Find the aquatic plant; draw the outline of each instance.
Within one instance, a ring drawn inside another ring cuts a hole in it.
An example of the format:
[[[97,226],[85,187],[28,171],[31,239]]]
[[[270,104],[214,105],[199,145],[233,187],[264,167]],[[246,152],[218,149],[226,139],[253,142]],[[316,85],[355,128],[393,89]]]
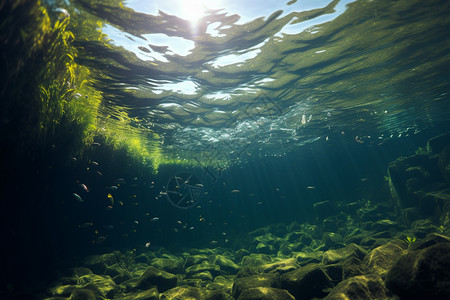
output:
[[[412,244],[416,241],[416,237],[409,237],[409,236],[404,240],[407,244],[409,249],[409,246],[410,248]]]

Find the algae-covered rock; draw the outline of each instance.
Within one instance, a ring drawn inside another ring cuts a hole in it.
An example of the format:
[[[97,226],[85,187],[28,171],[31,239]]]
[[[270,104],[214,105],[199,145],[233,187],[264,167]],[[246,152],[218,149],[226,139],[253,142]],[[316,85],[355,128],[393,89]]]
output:
[[[214,264],[218,265],[223,273],[230,274],[237,274],[238,270],[239,272],[240,267],[236,264],[229,258],[223,255],[215,255],[213,261]]]
[[[346,246],[347,247],[331,250],[326,251],[323,253],[322,262],[324,264],[333,264],[344,260],[350,257],[355,257],[361,259],[363,259],[367,252],[365,249],[353,243],[350,244]]]
[[[323,267],[318,264],[310,264],[295,270],[281,275],[280,286],[283,289],[287,290],[298,300],[324,297],[327,293],[323,291],[332,287],[332,281],[328,274],[325,271]]]
[[[184,266],[186,268],[190,267],[190,266],[199,264],[203,262],[204,261],[208,261],[208,256],[203,254],[198,254],[196,255],[191,255],[186,258]]]
[[[178,286],[164,292],[164,293],[160,294],[160,300],[176,300],[187,299],[206,300],[207,298],[208,292],[207,290],[195,287],[187,286]]]
[[[450,243],[440,243],[421,250],[412,251],[399,258],[387,274],[386,279],[386,286],[394,293],[404,299],[450,299]]]
[[[223,290],[231,290],[233,284],[233,280],[230,278],[229,278],[222,276],[216,276],[214,279],[214,281],[207,284],[206,287],[207,289],[212,290],[222,289]]]
[[[96,300],[96,297],[93,291],[88,289],[75,289],[70,296],[69,300]]]
[[[72,268],[71,271],[72,275],[76,277],[79,277],[84,275],[93,274],[93,273],[89,268],[81,267],[75,267],[77,268]]]
[[[241,262],[242,267],[243,266],[247,266],[254,267],[258,266],[271,262],[272,260],[270,256],[265,254],[257,254],[253,253],[247,256],[244,256]]]
[[[187,276],[191,276],[197,273],[205,272],[206,271],[210,272],[213,276],[218,276],[221,272],[220,266],[211,263],[207,261],[203,261],[202,263],[190,266],[185,271]]]
[[[282,289],[266,287],[256,287],[254,288],[250,288],[243,291],[241,293],[237,299],[240,300],[296,300],[288,291]]]
[[[272,263],[263,265],[260,267],[263,273],[277,273],[282,274],[298,269],[300,266],[297,262],[295,258],[291,258],[287,259]]]
[[[146,289],[152,287],[157,287],[159,291],[165,291],[176,286],[177,282],[177,277],[173,274],[167,272],[156,268],[150,265],[140,277],[134,287],[140,289]]]
[[[257,253],[268,254],[274,254],[276,250],[274,246],[269,244],[266,244],[262,242],[261,242],[257,244],[256,248],[255,248]]]
[[[198,273],[192,274],[192,278],[195,279],[201,279],[203,281],[212,281],[213,279],[213,277],[209,271],[203,271]]]
[[[150,265],[156,268],[161,269],[170,273],[177,274],[179,274],[184,272],[183,266],[183,262],[182,261],[178,259],[160,258],[156,258],[151,261]]]
[[[392,299],[383,282],[380,276],[375,274],[368,275],[364,275],[352,277],[345,280],[341,282],[335,287],[332,290],[327,297],[323,298],[326,300],[335,300],[362,299],[366,300],[385,299]]]
[[[90,274],[79,277],[80,286],[81,284],[84,289],[89,289],[93,291],[97,295],[99,295],[105,298],[111,298],[115,291],[117,287],[114,281],[107,275],[103,275]]]
[[[279,288],[280,275],[276,273],[273,274],[255,275],[249,277],[239,278],[234,281],[232,288],[232,295],[236,300],[243,291],[250,288],[259,287],[266,287]]]
[[[405,241],[399,240],[393,240],[389,242],[374,249],[369,253],[365,256],[363,261],[368,267],[370,272],[373,272],[382,275],[388,271],[393,265],[398,258],[406,253],[407,245]]]
[[[294,254],[294,257],[296,261],[299,265],[304,266],[311,263],[319,263],[322,261],[323,257],[323,252],[319,251],[314,251],[316,252],[298,252]]]
[[[130,293],[122,297],[116,297],[113,299],[118,300],[159,300],[159,293],[156,287],[151,289],[148,289],[144,291],[134,293]]]
[[[98,255],[92,255],[85,258],[83,262],[84,266],[85,266],[91,270],[96,274],[104,274],[104,273],[108,266],[110,266],[116,263],[117,263],[117,259],[115,255],[111,253],[106,253],[108,254]]]

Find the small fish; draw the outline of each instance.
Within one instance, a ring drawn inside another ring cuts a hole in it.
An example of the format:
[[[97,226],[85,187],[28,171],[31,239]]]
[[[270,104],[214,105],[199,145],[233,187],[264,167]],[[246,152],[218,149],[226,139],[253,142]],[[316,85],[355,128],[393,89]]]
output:
[[[109,192],[107,196],[111,203],[111,206],[115,205],[114,204],[114,198],[113,197]]]
[[[199,221],[201,222],[205,222],[206,220],[202,217],[200,215]]]
[[[91,161],[90,163],[95,166],[99,166],[98,162],[94,161]]]
[[[149,242],[147,242],[145,245],[146,249],[147,248],[152,244]]]
[[[155,222],[159,220],[159,217],[154,217],[149,221],[154,222]]]
[[[196,187],[203,187],[203,184],[197,183],[199,184],[195,184]]]
[[[213,240],[208,243],[211,245],[217,245],[218,243],[218,241],[214,240]]]
[[[313,190],[317,188],[313,186],[312,186],[307,186],[306,189],[308,189]]]
[[[84,202],[84,201],[78,194],[74,193],[72,194],[75,199],[80,202]]]
[[[100,146],[101,144],[97,142],[93,142],[92,145],[93,146]]]
[[[139,223],[136,219],[133,223],[137,225],[139,224]]]
[[[226,233],[224,232],[221,233],[223,234],[221,235],[226,236]]]
[[[96,239],[92,241],[92,244],[98,244],[103,242],[107,239],[106,238],[105,236],[101,236]]]
[[[114,191],[118,189],[118,187],[114,185],[106,187],[107,190]]]
[[[126,179],[120,178],[117,179],[113,182],[116,184],[125,184],[126,181],[124,180]]]
[[[79,225],[77,226],[80,228],[84,228],[82,229],[88,228],[94,225],[93,224],[92,222],[87,222]]]
[[[257,205],[259,205],[263,204],[263,201],[259,201],[258,203],[257,201]]]
[[[100,176],[104,175],[99,171],[96,171],[96,174]]]
[[[182,223],[179,219],[177,222],[178,224],[182,224]]]
[[[232,190],[231,193],[240,193],[240,190]]]
[[[189,228],[189,230],[194,230],[196,228],[192,226],[192,227]]]
[[[173,228],[173,231],[177,233],[178,233],[178,229],[177,228]]]
[[[108,206],[107,205],[106,210],[112,210],[114,208],[112,206]]]

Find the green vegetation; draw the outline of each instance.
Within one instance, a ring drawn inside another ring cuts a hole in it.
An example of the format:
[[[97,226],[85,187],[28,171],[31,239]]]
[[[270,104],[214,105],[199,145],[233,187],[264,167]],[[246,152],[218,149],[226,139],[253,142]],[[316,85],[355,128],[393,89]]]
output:
[[[1,39],[7,50],[1,56],[6,65],[1,71],[1,97],[3,102],[0,116],[3,126],[0,133],[2,143],[8,145],[10,153],[24,153],[33,161],[48,153],[58,153],[65,157],[70,156],[81,156],[94,140],[101,139],[105,146],[113,149],[126,151],[129,158],[140,163],[145,167],[149,166],[156,170],[161,160],[159,137],[150,130],[141,126],[124,111],[115,110],[113,118],[102,105],[103,95],[93,87],[95,78],[101,76],[91,69],[78,63],[78,50],[73,44],[77,35],[85,38],[88,34],[98,42],[107,46],[106,36],[101,32],[101,24],[94,19],[72,20],[69,14],[61,14],[58,19],[52,20],[47,10],[40,1],[20,0],[0,6],[0,27]]]
[[[410,236],[406,237],[405,242],[407,243],[408,247],[408,248],[416,241],[416,237],[408,237]]]

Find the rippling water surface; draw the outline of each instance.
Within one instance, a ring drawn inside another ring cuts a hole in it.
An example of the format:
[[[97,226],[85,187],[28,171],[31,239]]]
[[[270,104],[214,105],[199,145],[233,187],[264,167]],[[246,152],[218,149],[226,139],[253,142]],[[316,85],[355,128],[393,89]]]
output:
[[[240,160],[247,155],[260,156],[283,155],[310,143],[331,143],[338,139],[354,143],[380,143],[442,124],[449,120],[450,20],[450,1],[387,0],[333,1],[278,1],[274,0],[258,1],[218,0],[214,1],[124,1],[122,5],[114,1],[96,1],[78,0],[71,3],[71,16],[92,23],[97,35],[87,31],[74,42],[80,51],[79,61],[95,70],[97,88],[103,92],[102,118],[118,118],[124,113],[133,118],[136,127],[149,129],[158,134],[163,152],[170,157],[192,158],[217,156],[220,161]]]

